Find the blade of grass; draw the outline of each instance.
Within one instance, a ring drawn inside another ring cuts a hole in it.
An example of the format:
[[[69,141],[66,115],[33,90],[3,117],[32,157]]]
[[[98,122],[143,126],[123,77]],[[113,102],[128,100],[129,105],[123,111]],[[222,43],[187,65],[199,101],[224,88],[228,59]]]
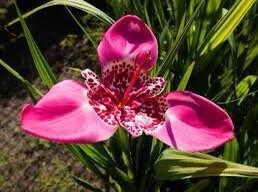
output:
[[[95,164],[93,159],[89,156],[81,149],[79,145],[68,144],[70,145],[66,145],[66,146],[73,155],[78,159],[97,176],[105,181],[108,181],[105,174],[103,174],[100,170]]]
[[[89,34],[85,29],[76,18],[69,8],[66,6],[65,7],[66,9],[76,23],[85,35],[90,41],[94,47],[96,50],[97,48],[97,43],[93,40]]]
[[[18,79],[21,83],[22,84],[26,87],[30,95],[32,100],[35,102],[36,100],[36,96],[42,97],[43,95],[39,90],[28,81],[25,79],[16,71],[6,63],[2,60],[0,58],[0,65],[1,65],[9,72]]]
[[[98,168],[99,167],[103,170],[104,170],[118,183],[122,186],[126,186],[130,189],[132,186],[132,178],[131,178],[123,171],[117,167],[111,162],[108,159],[109,157],[103,155],[102,149],[100,149],[90,145],[67,145],[68,149],[79,158],[80,162],[81,161],[88,167],[92,170],[93,173],[97,173],[99,177],[107,181],[108,178],[102,173],[101,172]]]
[[[147,24],[151,29],[152,27],[150,19],[148,12],[148,9],[147,9],[149,2],[149,0],[144,0],[144,12]]]
[[[186,2],[185,1],[171,0],[170,0],[173,6],[173,8],[172,12],[174,12],[173,14],[175,18],[175,24],[178,29],[179,27],[181,22],[184,14],[185,13],[184,9],[185,11],[185,6]]]
[[[89,183],[89,182],[75,176],[72,176],[75,181],[80,185],[84,187],[84,188],[94,192],[103,192],[101,190],[91,185],[91,183]]]
[[[169,50],[166,56],[166,57],[161,64],[159,69],[158,70],[157,74],[160,75],[164,75],[168,67],[172,67],[168,65],[173,62],[174,56],[175,58],[176,53],[182,44],[186,36],[187,32],[190,28],[191,25],[201,9],[202,6],[204,2],[204,0],[202,0],[198,5],[195,11],[188,21],[182,32],[177,35],[176,39]]]
[[[189,66],[186,71],[183,77],[178,86],[177,90],[183,90],[185,89],[187,85],[193,70],[195,65],[195,61],[193,61]]]
[[[163,8],[161,4],[160,0],[153,0],[152,4],[154,7],[155,12],[159,22],[161,28],[164,28],[165,24],[166,26],[167,21],[164,13]]]
[[[247,76],[237,84],[236,89],[236,93],[238,100],[239,98],[238,105],[240,105],[243,101],[248,95],[250,90],[253,85],[257,80],[258,76],[253,75],[249,75]]]
[[[55,76],[47,62],[43,55],[39,49],[32,36],[24,20],[21,15],[21,13],[19,9],[15,0],[14,0],[14,4],[20,20],[27,42],[30,51],[34,62],[35,67],[36,67],[39,74],[44,84],[49,88],[53,86],[57,81],[56,77]]]
[[[155,175],[157,179],[164,180],[172,180],[192,178],[214,176],[222,176],[237,177],[258,178],[258,168],[250,166],[239,164],[214,157],[213,156],[201,153],[191,153],[169,148],[164,151],[161,155],[159,159],[156,163],[154,168],[155,170]]]
[[[102,143],[97,143],[95,144],[80,145],[80,148],[93,159],[95,159],[93,160],[102,166],[105,167],[111,166],[110,167],[115,165],[112,158],[105,149]]]
[[[248,50],[247,55],[245,58],[245,62],[243,68],[243,70],[247,69],[252,62],[257,58],[258,54],[258,44],[255,45],[251,48]]]
[[[243,18],[247,13],[250,8],[251,8],[255,1],[256,0],[239,0],[235,2],[235,3],[230,9],[225,16],[222,17],[213,28],[207,36],[203,43],[201,45],[198,52],[201,55],[214,49],[215,48],[225,40],[228,38],[228,37],[234,30],[238,25]]]
[[[79,9],[96,17],[102,21],[109,25],[113,23],[113,22],[112,18],[111,18],[103,12],[90,4],[82,0],[54,0],[50,1],[29,11],[22,16],[24,19],[41,10],[52,6],[61,5],[65,5]],[[13,24],[18,22],[21,19],[17,18],[7,24],[7,26],[13,25]]]
[[[137,13],[138,14],[142,16],[144,15],[143,11],[144,11],[142,4],[142,2],[140,1],[132,1],[133,7],[134,9]]]
[[[223,159],[230,161],[236,162],[237,161],[239,146],[238,148],[238,143],[236,138],[235,138],[229,142],[225,144],[224,149],[223,155]],[[229,182],[228,179],[229,178],[223,177],[221,179],[220,177],[219,188],[220,190],[218,191],[224,192],[222,191],[227,191],[226,188],[227,187]]]

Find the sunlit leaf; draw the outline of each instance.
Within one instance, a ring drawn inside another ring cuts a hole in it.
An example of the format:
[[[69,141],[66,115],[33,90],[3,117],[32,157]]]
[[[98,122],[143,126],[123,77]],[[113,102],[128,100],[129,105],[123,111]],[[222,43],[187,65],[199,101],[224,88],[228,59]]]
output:
[[[87,144],[89,145],[80,145],[80,148],[96,162],[100,165],[104,167],[106,166],[106,167],[110,166],[114,166],[114,164],[113,160],[108,153],[104,147],[103,144],[99,143],[93,145]]]
[[[238,152],[239,148],[238,143],[236,138],[233,139],[229,142],[224,145],[223,159],[234,162],[236,162],[238,157]],[[224,177],[222,177],[221,176],[219,185],[220,191],[224,191],[228,185],[228,178]]]
[[[109,25],[113,23],[113,20],[107,15],[103,12],[92,5],[82,0],[52,0],[42,5],[37,7],[30,11],[29,11],[23,15],[23,18],[29,17],[30,16],[35,13],[36,13],[41,10],[52,6],[60,5],[64,5],[76,8],[92,15],[98,18]],[[13,25],[13,24],[18,22],[19,20],[19,18],[17,18],[7,24],[7,26]]]
[[[103,174],[99,167],[95,164],[93,159],[86,153],[81,149],[80,145],[73,145],[69,144],[71,145],[66,145],[66,146],[74,156],[88,168],[97,176],[102,179],[108,181],[105,174]]]
[[[242,104],[240,103],[247,97],[250,90],[252,86],[256,81],[257,80],[257,76],[253,75],[249,75],[242,80],[242,81],[237,84],[236,89],[237,98],[239,99],[238,104]]]
[[[217,23],[207,36],[200,48],[199,51],[201,55],[207,52],[212,50],[228,38],[228,37],[234,30],[236,28],[248,11],[252,6],[254,4],[255,0],[239,0],[235,2],[235,3],[230,9]]]
[[[243,70],[244,70],[253,62],[256,57],[257,59],[258,53],[258,44],[256,44],[256,45],[252,47],[248,50],[247,55],[245,59],[245,64],[244,62]]]
[[[157,179],[164,180],[172,180],[201,177],[216,176],[246,177],[258,178],[258,168],[240,164],[235,163],[211,156],[206,154],[198,153],[190,153],[181,151],[174,149],[168,149],[163,152],[161,156],[155,165],[155,174]]]
[[[177,89],[178,90],[184,90],[186,87],[188,83],[190,77],[192,73],[195,63],[196,62],[192,62],[187,69]]]

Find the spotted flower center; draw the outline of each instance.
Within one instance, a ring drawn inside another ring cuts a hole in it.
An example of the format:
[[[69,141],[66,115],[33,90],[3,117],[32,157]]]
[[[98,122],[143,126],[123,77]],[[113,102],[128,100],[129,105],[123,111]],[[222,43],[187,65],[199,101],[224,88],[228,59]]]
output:
[[[137,70],[137,66],[133,63],[129,61],[124,60],[122,61],[116,61],[108,68],[102,70],[102,82],[92,70],[87,69],[82,72],[82,75],[85,79],[86,86],[88,90],[88,96],[89,102],[93,107],[97,114],[107,123],[113,125],[122,125],[132,135],[136,137],[140,135],[144,132],[152,131],[164,122],[164,114],[167,107],[164,98],[159,94],[163,91],[165,84],[164,78],[156,77],[148,79],[145,72],[139,71],[132,84],[131,78],[135,75],[135,70]],[[129,86],[130,92],[126,94]]]

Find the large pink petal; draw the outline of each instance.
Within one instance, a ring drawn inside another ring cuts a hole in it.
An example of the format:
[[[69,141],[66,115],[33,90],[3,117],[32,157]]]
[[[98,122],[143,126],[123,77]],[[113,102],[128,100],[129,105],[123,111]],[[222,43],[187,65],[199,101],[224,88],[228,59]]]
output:
[[[105,34],[104,37],[100,43],[98,49],[98,54],[101,65],[103,70],[110,64],[112,65],[114,61],[128,59],[133,61],[137,55],[137,64],[141,64],[144,58],[144,54],[151,52],[150,53],[150,59],[143,68],[147,70],[153,66],[156,62],[158,54],[158,48],[157,41],[153,33],[143,21],[136,16],[132,15],[126,15],[114,23],[108,30]]]
[[[23,130],[37,137],[53,141],[65,143],[92,143],[108,139],[108,138],[114,134],[117,126],[112,126],[106,123],[98,116],[93,108],[89,103],[87,99],[87,89],[81,84],[71,80],[67,80],[55,85],[35,106],[28,104],[24,106],[20,115],[20,123]]]
[[[217,105],[205,98],[190,92],[182,91],[176,91],[168,94],[166,98],[168,104],[168,108],[165,115],[166,119],[165,123],[157,129],[150,135],[152,135],[168,145],[172,147],[187,151],[207,151],[212,150],[226,142],[234,137],[233,129],[233,125],[231,120],[227,113]]]

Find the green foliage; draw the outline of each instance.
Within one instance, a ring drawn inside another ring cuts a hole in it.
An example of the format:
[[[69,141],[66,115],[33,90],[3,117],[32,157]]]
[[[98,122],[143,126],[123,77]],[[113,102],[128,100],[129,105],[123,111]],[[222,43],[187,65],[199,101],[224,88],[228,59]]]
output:
[[[36,97],[39,96],[43,96],[43,94],[34,86],[28,81],[25,79],[16,71],[6,63],[2,60],[0,58],[0,65],[3,67],[15,77],[19,80],[22,85],[24,85],[28,92],[31,97],[32,100],[35,101],[36,101]]]
[[[93,186],[88,182],[80,178],[73,176],[75,177],[73,177],[76,182],[80,185],[89,190],[95,192],[101,192],[101,190],[96,188]]]
[[[250,89],[256,81],[257,80],[257,76],[255,75],[249,75],[247,76],[236,85],[236,95],[239,100],[238,103],[238,105],[240,105],[246,97],[247,97],[250,90]]]
[[[215,48],[225,40],[233,31],[237,26],[242,19],[255,2],[255,0],[242,0],[240,1],[236,1],[235,3],[228,12],[228,13],[223,16],[209,33],[204,41],[201,46],[200,50],[201,54],[204,54],[205,52],[213,50]]]
[[[41,10],[52,6],[63,5],[73,7],[77,9],[81,10],[94,16],[98,18],[107,24],[112,24],[113,20],[107,15],[103,12],[90,4],[82,0],[52,0],[40,6],[39,6],[32,10],[28,12],[23,15],[23,18],[29,17],[31,15]],[[17,18],[10,22],[7,26],[13,25],[15,23],[19,21],[19,18]]]
[[[35,66],[44,84],[49,88],[51,88],[57,81],[55,76],[43,55],[37,45],[29,30],[29,29],[26,24],[16,3],[16,1],[14,1],[14,2],[16,9],[17,12],[20,19],[21,24],[31,53]]]
[[[187,33],[191,26],[195,18],[198,14],[204,1],[201,1],[201,2],[198,6],[195,11],[191,16],[188,22],[185,25],[185,18],[186,12],[185,12],[179,27],[178,30],[178,32],[174,42],[166,55],[165,59],[163,61],[160,65],[159,71],[156,73],[159,74],[164,75],[165,71],[166,70],[170,68],[174,58],[175,58],[176,54],[180,47],[182,45]]]
[[[186,88],[186,84],[187,85],[192,72],[195,64],[195,62],[191,63],[189,67],[187,69],[183,77],[182,78],[182,79],[179,84],[177,90],[184,90]]]
[[[200,177],[219,176],[244,177],[258,178],[258,168],[253,167],[235,163],[201,153],[189,153],[173,149],[166,149],[161,155],[161,157],[156,161],[155,168],[156,178],[162,180],[172,180],[192,178]]]
[[[71,10],[66,6],[65,6],[68,12],[69,13],[76,23],[80,28],[85,35],[90,41],[96,50],[97,46],[96,42],[91,38],[91,37],[84,27],[82,26],[78,20],[77,18],[76,20],[76,18],[72,12],[73,11],[69,11]]]

